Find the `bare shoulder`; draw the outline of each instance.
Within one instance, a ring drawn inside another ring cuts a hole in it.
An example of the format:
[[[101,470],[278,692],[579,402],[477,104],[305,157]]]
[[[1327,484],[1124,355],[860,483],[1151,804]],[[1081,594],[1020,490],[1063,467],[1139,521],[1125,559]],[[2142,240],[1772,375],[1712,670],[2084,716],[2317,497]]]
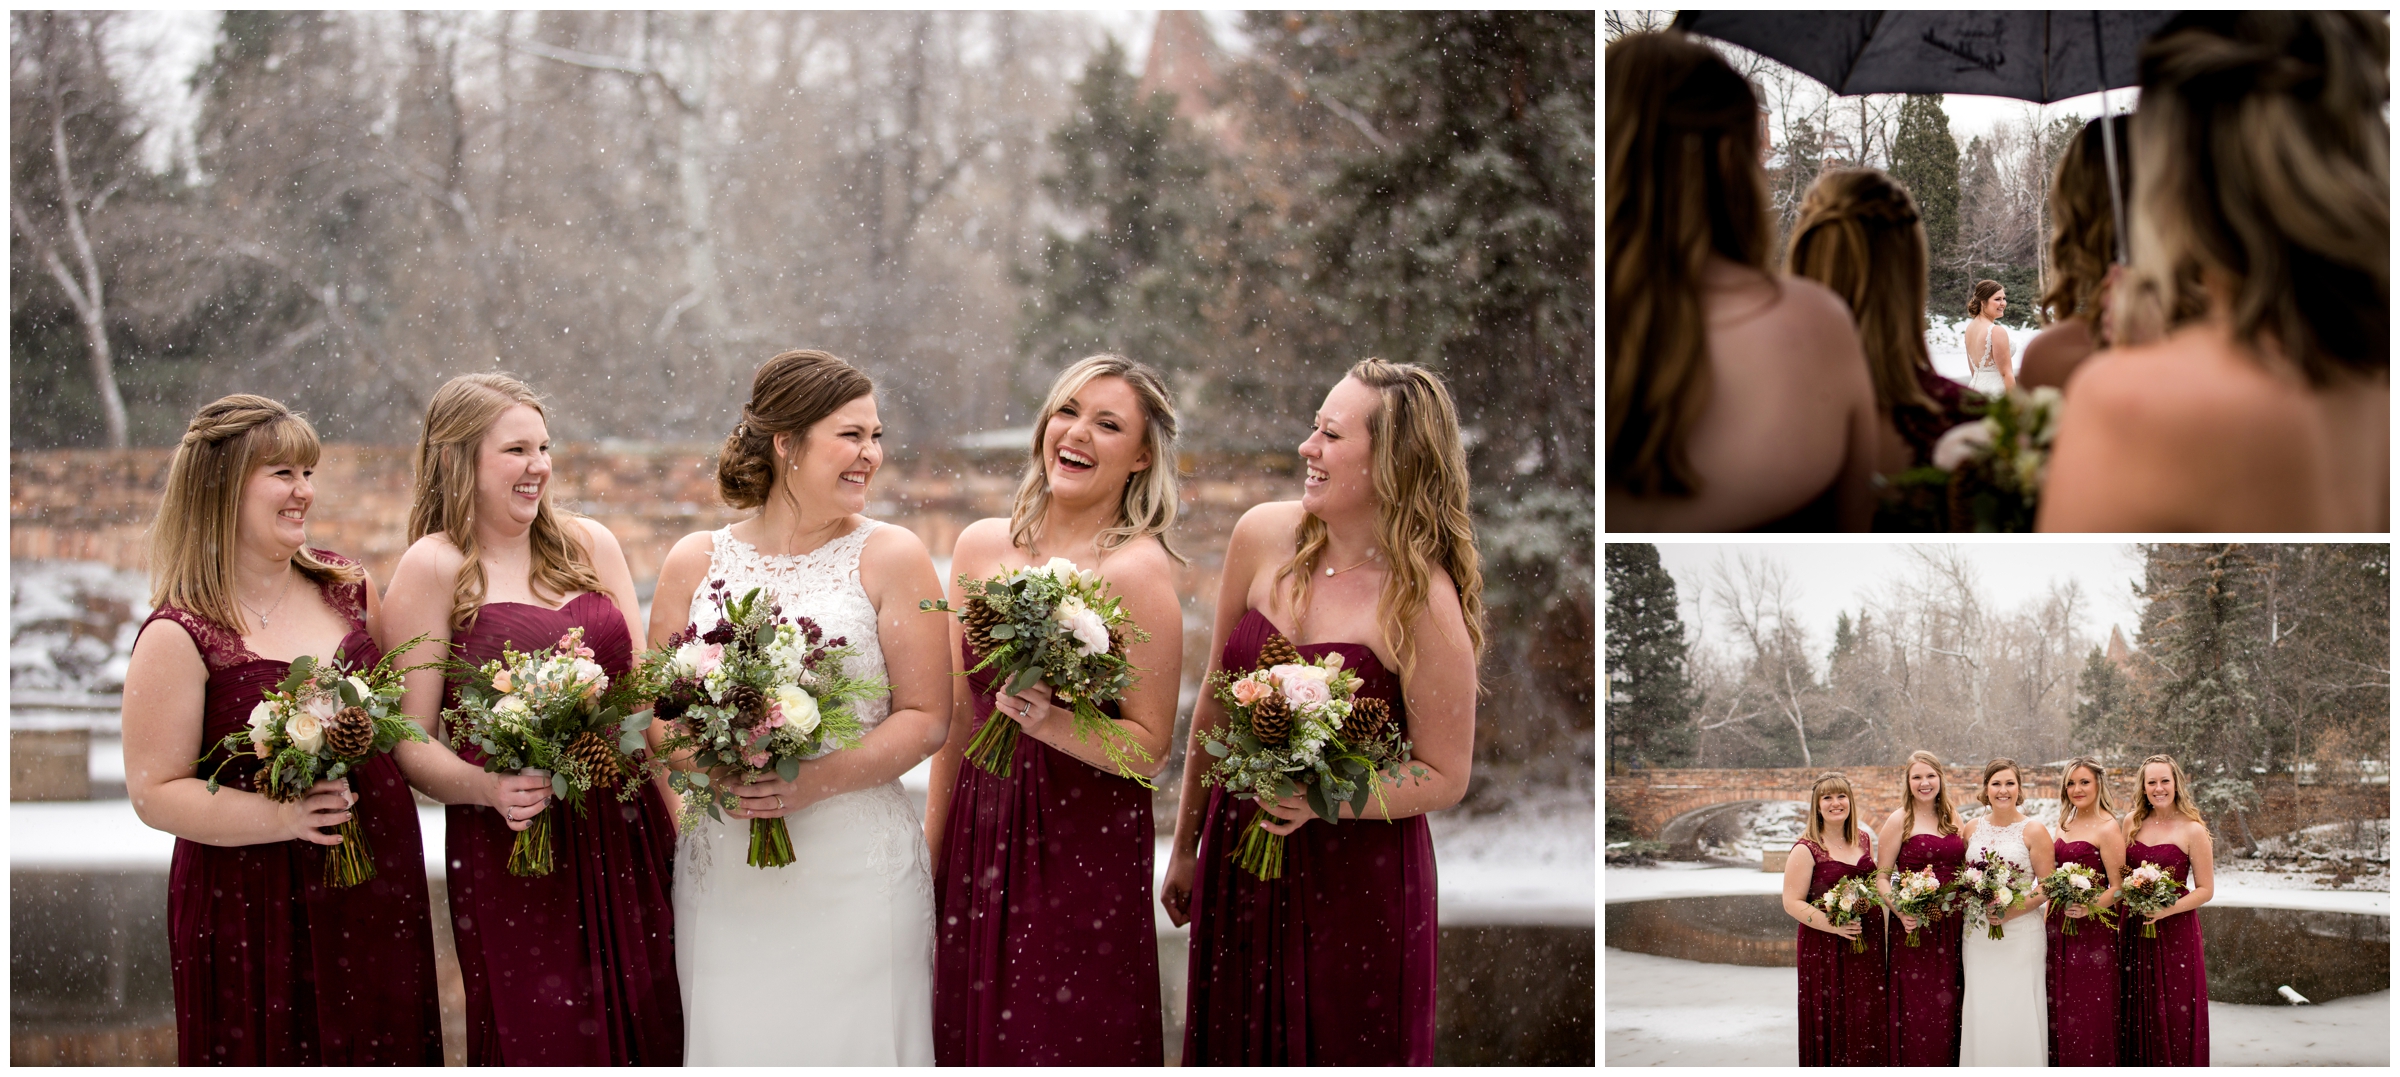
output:
[[[1777,348],[1778,357],[1784,361],[1812,361],[1821,366],[1856,365],[1858,347],[1855,323],[1847,302],[1822,284],[1803,277],[1777,276],[1777,296],[1764,313],[1759,328],[1790,346]]]
[[[465,556],[443,533],[435,532],[419,538],[404,552],[394,572],[393,585],[397,586],[404,582],[426,579],[453,579],[465,563]]]
[[[704,572],[712,560],[714,551],[714,532],[692,532],[678,539],[661,565],[661,577],[676,573],[698,574]]]
[[[197,644],[183,625],[171,617],[159,617],[140,627],[129,661],[134,663],[179,662],[187,659],[194,664],[203,664]]]
[[[1171,584],[1176,566],[1156,536],[1144,535],[1127,542],[1104,559],[1097,569],[1103,577],[1113,582],[1155,581]]]
[[[1878,827],[1878,831],[1892,834],[1896,834],[1899,828],[1905,823],[1907,811],[1905,806],[1889,813],[1886,818]]]
[[[1288,553],[1293,547],[1298,528],[1305,514],[1297,500],[1260,503],[1247,510],[1237,523],[1229,540],[1228,555],[1229,560],[1238,552],[1256,556],[1278,551]]]
[[[578,514],[568,517],[595,557],[610,554],[623,555],[618,540],[608,528],[592,517]]]
[[[2038,819],[2029,819],[2026,828],[2026,835],[2031,839],[2051,840],[2051,835],[2046,825]]]
[[[2170,450],[2204,450],[2225,443],[2227,433],[2241,432],[2245,448],[2268,448],[2306,433],[2310,418],[2300,395],[2253,360],[2209,346],[2194,334],[2180,333],[2159,343],[2098,353],[2078,367],[2067,383],[2068,411],[2083,410],[2087,417],[2119,432],[2119,440],[2140,439]]]
[[[888,523],[875,529],[867,538],[862,547],[861,559],[886,566],[904,565],[918,560],[930,565],[931,559],[928,548],[919,536],[907,527]]]
[[[973,565],[981,566],[997,562],[1010,546],[1010,520],[1005,517],[987,517],[973,522],[961,531],[954,542],[952,557],[954,566]]]

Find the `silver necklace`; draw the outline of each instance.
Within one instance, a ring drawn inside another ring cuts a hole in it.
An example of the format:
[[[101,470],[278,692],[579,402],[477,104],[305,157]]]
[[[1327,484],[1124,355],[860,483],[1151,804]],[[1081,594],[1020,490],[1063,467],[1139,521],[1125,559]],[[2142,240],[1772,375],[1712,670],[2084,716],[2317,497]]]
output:
[[[235,596],[238,604],[257,618],[262,631],[270,626],[270,617],[280,609],[290,592],[293,580],[297,574],[293,569],[291,563],[287,559],[286,564],[287,570],[283,586],[275,603],[265,613],[243,601],[237,593]]]
[[[1371,550],[1367,557],[1353,564],[1340,569],[1328,567],[1323,570],[1325,576],[1329,578],[1341,573],[1353,570],[1375,560],[1377,556],[1377,551]]]

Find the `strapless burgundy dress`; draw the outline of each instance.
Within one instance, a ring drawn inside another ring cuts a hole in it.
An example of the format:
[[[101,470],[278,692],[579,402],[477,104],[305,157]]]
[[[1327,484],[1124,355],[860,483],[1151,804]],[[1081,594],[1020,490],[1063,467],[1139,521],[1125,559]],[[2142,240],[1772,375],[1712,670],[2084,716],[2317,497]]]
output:
[[[360,766],[350,778],[358,818],[376,863],[376,878],[351,888],[329,888],[322,883],[328,847],[296,840],[224,848],[177,839],[171,863],[168,896],[169,941],[179,1064],[263,1066],[442,1065],[443,1049],[423,848],[414,801],[395,762],[385,753]],[[207,756],[197,775],[207,778],[224,757],[212,748],[227,735],[246,730],[250,712],[289,672],[289,663],[261,658],[247,648],[236,631],[181,608],[161,607],[148,620],[172,620],[192,636],[208,668],[203,733],[186,758]],[[362,669],[383,657],[364,626],[365,583],[324,589],[325,599],[353,626],[338,646],[347,663]],[[224,787],[255,792],[256,757],[244,753],[222,770]],[[326,550],[314,552],[328,563],[353,563]]]
[[[1433,1062],[1438,939],[1436,865],[1425,819],[1310,821],[1287,838],[1283,877],[1261,882],[1230,860],[1256,807],[1217,788],[1210,791],[1199,844],[1192,905],[1187,1016],[1182,1065],[1429,1065]],[[1363,644],[1333,643],[1300,645],[1304,658],[1338,651],[1362,680],[1358,697],[1386,699],[1396,720],[1406,720],[1398,682]],[[1226,670],[1255,669],[1260,647],[1274,628],[1254,609],[1238,622],[1220,657]]]
[[[1904,930],[1895,916],[1891,929],[1893,937],[1888,948],[1890,973],[1890,1008],[1895,1048],[1895,1066],[1958,1066],[1960,1054],[1961,1013],[1963,1001],[1962,918],[1954,914],[1929,922],[1919,920],[1919,947],[1906,946]],[[1944,883],[1953,881],[1963,867],[1966,839],[1957,835],[1916,834],[1905,839],[1895,857],[1894,871],[1915,871],[1931,865]]]
[[[645,781],[630,802],[599,790],[587,795],[581,814],[563,800],[551,802],[555,871],[534,879],[510,875],[505,866],[516,835],[493,809],[472,804],[447,808],[450,905],[465,986],[469,1065],[680,1065],[684,1026],[675,962],[671,892],[674,822],[655,786]],[[586,591],[558,610],[510,601],[483,605],[475,623],[453,640],[457,656],[476,665],[500,657],[504,645],[525,653],[549,648],[576,625],[606,673],[620,677],[629,667],[633,648],[622,612],[606,594]],[[477,763],[482,756],[470,746],[461,755]]]
[[[1803,1066],[1883,1066],[1891,1064],[1893,1040],[1886,976],[1887,939],[1882,917],[1872,911],[1861,918],[1863,951],[1852,953],[1850,941],[1805,925],[1797,925],[1798,1009],[1800,1029],[1799,1064]],[[1858,836],[1864,849],[1857,863],[1844,863],[1806,839],[1796,844],[1791,855],[1810,855],[1815,862],[1806,901],[1814,903],[1846,876],[1872,880],[1875,866],[1871,835],[1862,831]]]
[[[2195,910],[2168,917],[2156,923],[2156,938],[2143,938],[2140,916],[2127,914],[2121,933],[2120,1064],[2132,1066],[2209,1066],[2208,996],[2201,925]],[[2127,871],[2146,863],[2157,863],[2177,879],[2189,884],[2191,863],[2187,853],[2175,845],[2148,845],[2134,840],[2126,849]]]
[[[2045,916],[2048,939],[2047,991],[2049,1011],[2049,1061],[2051,1066],[2115,1066],[2118,1058],[2119,931],[2089,917],[2079,920],[2076,935],[2064,934],[2065,907],[2054,903]],[[2105,867],[2098,847],[2083,841],[2059,841],[2053,846],[2058,865],[2083,864],[2105,879]]]
[[[936,881],[938,907],[933,996],[936,1058],[940,1065],[1160,1066],[1164,1054],[1156,933],[1152,913],[1154,834],[1150,791],[1026,736],[1016,742],[1013,778],[999,778],[970,763],[958,768]],[[999,674],[989,670],[968,676],[977,714],[991,720]],[[968,669],[982,660],[970,646],[965,656]]]

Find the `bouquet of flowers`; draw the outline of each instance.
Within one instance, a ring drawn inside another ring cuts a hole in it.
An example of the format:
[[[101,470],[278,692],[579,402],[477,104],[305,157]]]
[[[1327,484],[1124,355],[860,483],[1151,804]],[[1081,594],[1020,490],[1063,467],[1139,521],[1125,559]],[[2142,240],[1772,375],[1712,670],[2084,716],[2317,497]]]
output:
[[[843,661],[857,653],[844,637],[827,638],[816,622],[804,617],[789,620],[755,588],[733,599],[721,579],[711,584],[711,596],[721,612],[718,624],[702,633],[693,625],[671,638],[669,650],[646,657],[644,668],[659,671],[655,713],[667,725],[661,753],[692,752],[696,770],[669,770],[668,783],[684,797],[683,828],[696,826],[701,810],[720,820],[739,803],[729,786],[710,774],[762,775],[770,770],[786,781],[796,779],[800,762],[857,745],[864,732],[851,704],[889,691],[880,680],[848,676]],[[789,866],[795,857],[783,818],[751,819],[748,863],[760,868]]]
[[[1149,641],[1150,635],[1131,621],[1119,598],[1102,596],[1103,584],[1097,571],[1080,569],[1065,558],[1052,558],[1045,566],[1018,569],[982,580],[958,579],[966,598],[963,609],[954,609],[944,600],[921,601],[920,610],[957,613],[967,640],[983,658],[969,673],[997,667],[1004,682],[996,695],[1013,695],[1046,680],[1058,700],[1072,705],[1075,732],[1082,740],[1099,742],[1119,774],[1149,788],[1156,788],[1129,766],[1133,757],[1147,763],[1153,759],[1132,737],[1100,711],[1099,704],[1122,699],[1137,678],[1125,651],[1129,644]],[[1019,727],[996,709],[966,748],[965,758],[993,775],[1010,775]]]
[[[1931,465],[1903,472],[1886,482],[1880,522],[1898,530],[1936,530],[1988,532],[2031,532],[2057,427],[2060,392],[2047,386],[2028,391],[2014,390],[1982,401],[1983,418],[1953,427],[1935,443]]]
[[[1421,777],[1424,770],[1409,763],[1411,748],[1383,699],[1354,699],[1360,680],[1334,651],[1310,663],[1281,634],[1270,634],[1261,649],[1258,668],[1237,675],[1223,670],[1212,676],[1212,687],[1227,713],[1227,721],[1204,736],[1203,746],[1217,761],[1203,777],[1206,784],[1222,786],[1240,798],[1270,802],[1303,791],[1314,814],[1332,825],[1345,802],[1361,814],[1370,795],[1381,799],[1381,778],[1397,783],[1404,768]],[[1264,807],[1249,820],[1236,853],[1238,863],[1260,880],[1280,878],[1285,838],[1264,830]]]
[[[2041,882],[2042,890],[2055,908],[2064,909],[2070,906],[2081,906],[2104,927],[2115,928],[2114,911],[2096,904],[2107,888],[2105,876],[2086,865],[2070,863],[2061,865]],[[2064,920],[2063,933],[2070,936],[2079,934],[2077,918],[2061,914]]]
[[[1962,897],[1970,902],[1970,915],[1987,926],[1989,939],[2004,939],[2004,923],[1989,910],[1989,903],[1997,899],[2010,907],[2029,899],[2040,889],[2029,871],[2020,868],[1988,848],[1978,862],[1967,866],[1960,874],[1956,882]]]
[[[1813,904],[1827,914],[1830,926],[1839,927],[1858,921],[1863,915],[1881,904],[1880,896],[1870,881],[1859,876],[1844,876]],[[1865,945],[1863,928],[1861,935],[1849,940],[1850,953],[1862,953]]]
[[[1907,915],[1922,922],[1947,913],[1956,891],[1954,886],[1942,883],[1935,869],[1928,866],[1912,871],[1895,871],[1890,877],[1891,899],[1888,907],[1895,913]],[[1906,945],[1913,948],[1921,945],[1915,927],[1906,932]]]
[[[298,801],[317,780],[343,780],[371,755],[392,750],[400,741],[430,741],[417,724],[398,709],[405,669],[394,666],[394,655],[405,654],[422,640],[422,636],[389,653],[369,669],[354,672],[338,649],[331,660],[320,664],[311,655],[295,659],[286,678],[255,705],[245,731],[228,735],[207,754],[225,753],[227,757],[211,774],[206,789],[217,793],[224,767],[243,754],[253,754],[262,762],[255,782],[259,793],[282,804]],[[373,879],[377,870],[356,814],[337,828],[342,841],[329,849],[323,877],[327,886],[345,888]]]
[[[2125,907],[2136,914],[2148,917],[2173,906],[2189,887],[2155,863],[2145,863],[2136,867],[2125,876],[2119,892]],[[2156,922],[2144,922],[2142,938],[2156,938]]]
[[[555,646],[529,654],[504,647],[503,656],[477,667],[455,661],[450,675],[463,681],[456,704],[442,713],[452,730],[453,747],[473,744],[484,753],[484,770],[548,776],[555,795],[583,810],[586,792],[619,788],[619,799],[630,799],[639,787],[631,778],[642,743],[640,732],[653,719],[650,709],[631,711],[631,703],[644,695],[636,677],[612,691],[611,678],[599,667],[578,626],[568,631]],[[547,875],[554,869],[549,811],[543,811],[517,836],[507,865],[509,873],[523,877]]]

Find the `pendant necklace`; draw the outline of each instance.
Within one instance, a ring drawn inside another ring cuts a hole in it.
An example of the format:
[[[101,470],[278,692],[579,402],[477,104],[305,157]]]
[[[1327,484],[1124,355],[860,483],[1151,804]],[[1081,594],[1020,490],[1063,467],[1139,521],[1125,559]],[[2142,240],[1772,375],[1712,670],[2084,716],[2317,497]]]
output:
[[[237,603],[258,619],[260,628],[264,630],[270,627],[270,617],[280,609],[290,592],[293,578],[298,574],[292,570],[291,563],[286,561],[287,571],[285,581],[277,600],[267,611],[261,612],[236,595]]]
[[[1377,553],[1371,550],[1367,557],[1349,566],[1339,569],[1328,567],[1323,570],[1325,576],[1329,578],[1342,572],[1346,572],[1362,566],[1376,559]]]

